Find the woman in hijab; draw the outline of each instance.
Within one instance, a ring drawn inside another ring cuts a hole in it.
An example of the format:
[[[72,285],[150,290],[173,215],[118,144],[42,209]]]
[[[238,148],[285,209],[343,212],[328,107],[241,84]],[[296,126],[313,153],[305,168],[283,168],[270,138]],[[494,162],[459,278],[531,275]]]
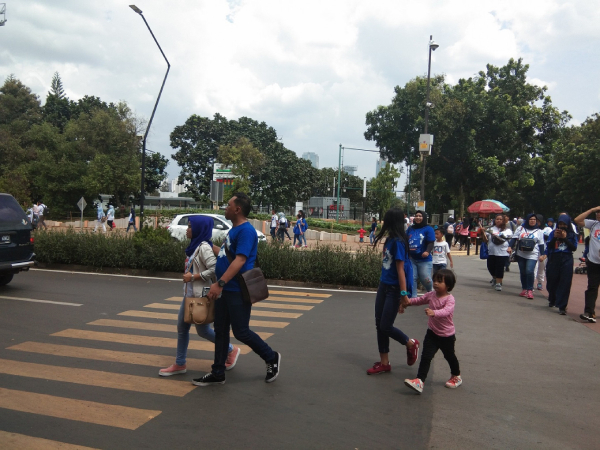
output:
[[[406,233],[408,238],[409,248],[409,255],[413,268],[414,285],[417,286],[417,280],[420,280],[427,292],[433,291],[433,285],[431,277],[432,273],[432,258],[431,254],[435,240],[435,233],[432,227],[427,224],[427,214],[423,211],[417,210],[415,214],[412,226],[408,228]]]
[[[185,271],[183,276],[184,286],[184,297],[178,314],[177,333],[178,331],[176,363],[159,371],[159,375],[164,377],[186,373],[186,359],[189,340],[189,333],[191,324],[184,322],[184,313],[185,297],[206,297],[204,290],[210,288],[210,285],[216,281],[215,274],[216,258],[213,251],[212,242],[212,231],[214,222],[211,217],[199,215],[189,216],[186,237],[192,240],[186,250]],[[215,333],[209,324],[195,325],[198,336],[215,343]],[[226,363],[226,370],[232,369],[235,365],[241,349],[230,344],[228,357]]]
[[[514,251],[518,241],[517,261],[519,266],[522,291],[519,295],[528,299],[533,299],[534,272],[537,261],[541,261],[545,258],[544,253],[544,241],[543,232],[537,224],[537,219],[535,214],[529,214],[522,223],[516,230],[510,243],[511,251]]]
[[[546,252],[548,260],[546,269],[547,273],[547,289],[549,293],[549,307],[558,307],[560,315],[566,315],[566,311],[570,293],[573,275],[573,253],[577,248],[577,235],[573,230],[570,217],[566,215],[561,215],[558,220],[557,228],[549,234]]]

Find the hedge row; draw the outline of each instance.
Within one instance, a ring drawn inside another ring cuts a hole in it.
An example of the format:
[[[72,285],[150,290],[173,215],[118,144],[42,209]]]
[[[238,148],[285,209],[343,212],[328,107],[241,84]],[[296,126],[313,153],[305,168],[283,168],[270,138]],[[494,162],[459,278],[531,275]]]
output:
[[[37,231],[35,235],[35,250],[37,262],[53,264],[70,264],[90,266],[101,268],[140,269],[161,272],[183,272],[184,251],[189,241],[180,242],[172,239],[166,230],[146,228],[140,232],[129,235],[120,234],[80,233],[70,230],[64,232],[53,232]],[[371,249],[361,250],[355,253],[351,253],[341,246],[317,246],[310,250],[299,251],[287,245],[276,242],[260,242],[258,255],[259,263],[267,278],[315,283],[362,287],[377,287],[380,273],[381,259],[379,253]]]

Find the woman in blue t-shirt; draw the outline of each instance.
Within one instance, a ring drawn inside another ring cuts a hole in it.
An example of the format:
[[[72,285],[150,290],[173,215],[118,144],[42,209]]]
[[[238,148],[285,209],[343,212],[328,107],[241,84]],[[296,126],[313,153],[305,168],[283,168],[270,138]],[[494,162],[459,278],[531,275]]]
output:
[[[432,258],[431,254],[435,240],[435,233],[432,227],[427,224],[427,214],[423,211],[418,210],[415,214],[413,224],[407,231],[410,260],[413,267],[414,281],[415,287],[418,279],[428,292],[433,291],[433,285],[431,277],[432,273]]]
[[[389,350],[389,343],[391,338],[406,346],[408,365],[413,365],[418,357],[419,341],[410,338],[393,325],[398,312],[402,309],[401,300],[407,301],[413,296],[412,269],[408,255],[408,243],[404,228],[405,215],[401,209],[391,209],[386,212],[383,225],[374,242],[375,247],[382,238],[386,236],[383,252],[383,261],[379,287],[377,292],[375,304],[375,320],[380,360],[367,370],[368,375],[390,372],[392,368],[388,358]]]

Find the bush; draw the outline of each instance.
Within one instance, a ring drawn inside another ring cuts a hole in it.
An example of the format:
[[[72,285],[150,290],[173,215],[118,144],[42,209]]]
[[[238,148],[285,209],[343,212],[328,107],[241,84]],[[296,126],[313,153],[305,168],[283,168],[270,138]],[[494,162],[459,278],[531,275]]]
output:
[[[64,232],[47,231],[37,231],[35,235],[35,247],[36,259],[40,262],[52,264],[72,264],[90,266],[101,268],[141,269],[153,271],[182,272],[185,248],[190,244],[188,240],[181,242],[171,238],[167,230],[145,228],[140,232],[126,235],[122,234],[78,233],[72,230]],[[258,261],[267,278],[306,282],[363,287],[377,287],[381,269],[381,254],[370,248],[359,250],[355,253],[350,253],[347,248],[340,246],[318,246],[310,250],[300,251],[276,241],[259,243]]]

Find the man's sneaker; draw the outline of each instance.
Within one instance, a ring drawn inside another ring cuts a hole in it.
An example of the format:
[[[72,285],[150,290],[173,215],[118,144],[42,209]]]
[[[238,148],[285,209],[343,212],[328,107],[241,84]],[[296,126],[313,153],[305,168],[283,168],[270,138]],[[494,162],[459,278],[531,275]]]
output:
[[[281,355],[276,352],[277,356],[274,360],[266,364],[267,370],[266,379],[265,377],[265,382],[270,383],[275,381],[278,376],[280,368]]]
[[[559,309],[559,315],[566,315],[566,310],[564,309]]]
[[[462,380],[461,376],[453,376],[445,383],[445,387],[453,389],[458,387],[462,384]]]
[[[495,290],[498,291],[502,291],[502,284],[498,283],[495,286]]]
[[[534,297],[533,292],[532,290],[528,290],[527,293],[527,297],[525,298],[529,299],[533,299]]]
[[[543,289],[542,287],[542,283],[538,283],[537,286],[537,290],[541,290]]]
[[[406,379],[404,381],[405,385],[411,388],[420,394],[422,393],[424,385],[422,381],[418,378],[412,379],[414,380]]]
[[[192,379],[192,383],[197,386],[205,386],[221,384],[225,384],[225,376],[219,377],[215,376],[212,372],[207,374],[200,378]]]
[[[595,315],[590,315],[589,313],[585,312],[584,313],[580,315],[580,319],[586,321],[590,323],[596,323],[596,320]]]
[[[490,280],[490,284],[493,285],[496,283],[496,279],[494,278],[493,278]]]
[[[412,348],[406,348],[407,352],[407,364],[410,366],[414,365],[418,358],[419,342],[418,340],[414,339],[412,339],[412,340],[414,344]]]
[[[241,348],[233,346],[233,351],[229,352],[225,363],[225,370],[229,370],[233,369],[237,362],[239,356],[241,352]]]
[[[373,367],[368,369],[367,372],[368,375],[378,374],[382,373],[391,372],[391,364],[389,364],[385,365],[380,362],[375,362],[377,363],[374,363]]]
[[[527,290],[523,290],[519,295],[519,296],[524,297],[526,297],[528,292]]]
[[[180,365],[174,364],[166,368],[162,369],[159,370],[159,376],[167,377],[170,376],[180,374],[184,374],[187,372],[186,367],[186,365]]]

